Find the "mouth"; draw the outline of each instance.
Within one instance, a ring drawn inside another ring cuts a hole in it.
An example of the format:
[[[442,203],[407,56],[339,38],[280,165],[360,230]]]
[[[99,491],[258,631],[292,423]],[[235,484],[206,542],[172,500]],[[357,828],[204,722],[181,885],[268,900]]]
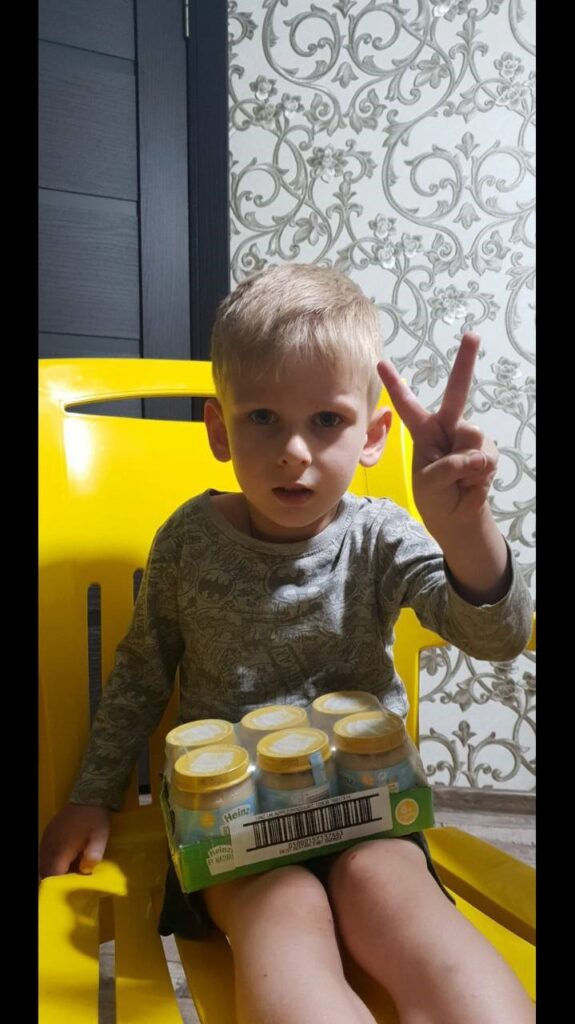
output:
[[[308,487],[298,484],[290,484],[292,485],[279,486],[272,489],[273,494],[282,502],[295,504],[304,502],[313,495],[313,491]]]

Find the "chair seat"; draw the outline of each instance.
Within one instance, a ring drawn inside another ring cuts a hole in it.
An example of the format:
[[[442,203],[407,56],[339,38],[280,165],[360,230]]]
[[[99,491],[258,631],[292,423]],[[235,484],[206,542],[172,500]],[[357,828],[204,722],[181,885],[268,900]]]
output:
[[[115,942],[117,1024],[141,1024],[144,1006],[146,1024],[181,1024],[181,1018],[157,927],[166,868],[166,840],[156,808],[145,808],[143,834],[133,833],[134,812],[118,815],[106,858],[89,876],[73,874],[43,880],[40,889],[40,982],[41,1024],[60,1024],[68,1019],[77,1024],[98,1024],[100,918],[103,904],[111,899]],[[533,870],[460,830],[443,828],[427,831],[430,848],[445,883],[453,882],[456,905],[505,958],[532,998],[535,990],[535,946],[516,930],[526,931],[530,917],[528,912]],[[235,1024],[232,953],[224,936],[216,933],[203,941],[176,939],[188,985],[202,1024]],[[380,1024],[400,1024],[391,998],[348,956],[343,959],[347,978]],[[516,887],[505,872],[524,866],[525,904],[518,899]],[[479,896],[494,909],[494,917],[477,907]],[[460,894],[465,887],[473,903]],[[509,927],[500,921],[507,912]]]

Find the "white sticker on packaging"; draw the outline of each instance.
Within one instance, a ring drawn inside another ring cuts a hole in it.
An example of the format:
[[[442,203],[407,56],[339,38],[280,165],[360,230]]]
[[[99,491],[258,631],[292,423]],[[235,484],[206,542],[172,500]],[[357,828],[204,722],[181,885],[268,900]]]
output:
[[[329,711],[336,712],[343,712],[350,713],[357,710],[363,710],[365,706],[365,699],[356,697],[335,696],[324,699],[323,708]]]
[[[208,748],[199,753],[194,759],[193,764],[194,773],[199,774],[215,774],[226,770],[231,767],[236,756],[235,751],[212,751]]]
[[[268,712],[264,712],[253,717],[259,728],[268,728],[272,729],[279,728],[291,720],[293,720],[293,714],[290,710],[284,709]]]
[[[367,737],[384,735],[390,730],[385,727],[385,720],[379,719],[374,720],[362,718],[358,720],[345,723],[345,734],[354,737],[354,736]]]
[[[393,826],[388,788],[386,786],[347,796],[327,799],[299,809],[285,809],[245,818],[230,825],[230,833],[235,866],[243,866],[306,850],[311,850],[348,840],[390,830]]]
[[[270,754],[282,756],[292,756],[304,754],[308,751],[310,747],[316,744],[315,738],[295,733],[285,736],[281,736],[269,743],[268,750]]]
[[[176,739],[177,745],[184,746],[189,743],[196,743],[202,740],[210,740],[219,735],[225,735],[226,730],[222,726],[209,723],[203,723],[200,725],[191,726],[178,732]]]

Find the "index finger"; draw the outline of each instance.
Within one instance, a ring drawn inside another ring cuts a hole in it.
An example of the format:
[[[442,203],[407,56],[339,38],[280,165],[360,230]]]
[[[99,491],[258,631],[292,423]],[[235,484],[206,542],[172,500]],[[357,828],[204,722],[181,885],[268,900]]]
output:
[[[394,366],[388,360],[382,360],[377,367],[379,375],[399,416],[413,437],[414,432],[428,420],[430,414],[425,410],[417,400],[414,394],[401,378]]]
[[[463,337],[450,374],[438,414],[443,426],[449,430],[454,429],[458,421],[462,418],[473,378],[473,373],[480,342],[479,335],[466,333]]]

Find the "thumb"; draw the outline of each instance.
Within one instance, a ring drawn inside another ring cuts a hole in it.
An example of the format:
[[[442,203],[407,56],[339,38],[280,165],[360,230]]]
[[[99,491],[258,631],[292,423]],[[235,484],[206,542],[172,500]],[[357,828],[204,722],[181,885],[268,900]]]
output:
[[[100,863],[104,855],[108,839],[109,831],[107,828],[98,828],[91,833],[88,841],[84,849],[79,865],[79,873],[90,874],[96,865]]]

